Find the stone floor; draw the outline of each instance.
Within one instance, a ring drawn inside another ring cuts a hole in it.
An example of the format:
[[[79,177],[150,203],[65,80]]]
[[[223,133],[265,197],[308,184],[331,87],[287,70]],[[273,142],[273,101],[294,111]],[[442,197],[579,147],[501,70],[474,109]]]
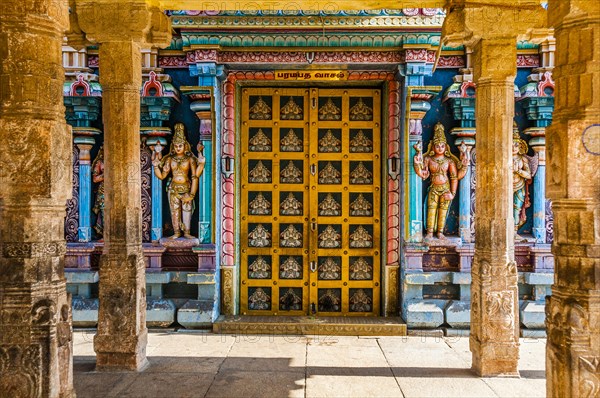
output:
[[[471,373],[468,337],[454,337],[438,338],[429,336],[387,337],[293,336],[246,335],[240,336],[182,332],[150,332],[147,350],[150,366],[142,373],[124,372],[94,372],[93,332],[76,332],[74,336],[74,381],[78,397],[362,397],[545,397],[545,339],[521,339],[520,378],[478,378]]]

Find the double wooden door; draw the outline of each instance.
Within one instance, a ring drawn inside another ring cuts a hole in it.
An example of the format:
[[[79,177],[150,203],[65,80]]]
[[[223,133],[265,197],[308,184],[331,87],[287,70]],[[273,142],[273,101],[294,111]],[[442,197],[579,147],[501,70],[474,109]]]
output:
[[[264,88],[244,88],[242,92],[241,153],[241,313],[261,315],[379,315],[380,299],[381,218],[380,89]]]

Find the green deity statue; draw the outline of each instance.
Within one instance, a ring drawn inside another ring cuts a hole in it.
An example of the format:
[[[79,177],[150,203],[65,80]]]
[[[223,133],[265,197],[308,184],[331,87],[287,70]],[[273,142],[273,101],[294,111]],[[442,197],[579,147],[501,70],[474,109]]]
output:
[[[515,123],[513,130],[513,160],[512,164],[513,176],[513,212],[515,228],[515,236],[517,236],[517,231],[526,223],[526,210],[530,205],[529,185],[532,183],[532,179],[536,172],[539,164],[537,154],[533,158],[527,155],[528,149],[528,145],[525,140],[521,139]]]

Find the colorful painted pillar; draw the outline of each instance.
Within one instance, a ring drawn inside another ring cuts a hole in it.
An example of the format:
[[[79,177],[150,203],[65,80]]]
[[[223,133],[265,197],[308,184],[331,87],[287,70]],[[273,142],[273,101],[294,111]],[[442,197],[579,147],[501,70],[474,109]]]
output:
[[[524,130],[525,134],[531,137],[529,144],[538,155],[538,169],[533,178],[533,226],[532,233],[536,243],[546,243],[546,195],[545,191],[546,169],[545,133],[546,127],[550,125],[554,108],[554,83],[551,72],[552,66],[536,71],[528,77],[529,83],[521,87],[519,101],[523,101],[523,107],[528,119],[534,122],[534,126]]]
[[[95,136],[101,134],[100,130],[90,125],[98,119],[100,109],[102,92],[99,83],[86,81],[85,77],[92,76],[87,74],[78,74],[76,82],[67,82],[64,86],[64,102],[66,109],[66,120],[73,128],[74,143],[79,151],[79,168],[78,217],[77,240],[81,242],[88,242],[92,240],[91,219],[92,187],[91,174],[91,156],[90,152],[95,143]]]
[[[219,79],[223,74],[223,67],[213,62],[200,62],[190,66],[190,75],[198,77],[198,86],[189,86],[181,87],[181,91],[189,97],[191,101],[190,108],[199,119],[199,143],[198,150],[203,152],[205,159],[205,169],[199,180],[199,190],[200,194],[199,207],[199,239],[201,244],[214,244],[214,238],[213,197],[215,196],[213,191],[215,172],[212,165],[216,164],[214,156],[215,152],[213,146],[213,131],[220,131],[220,118],[216,116],[220,113],[221,96]]]
[[[154,71],[150,71],[148,75],[148,80],[143,83],[141,94],[141,121],[140,134],[146,138],[146,144],[150,149],[150,151],[159,151],[167,145],[166,137],[170,135],[171,131],[169,127],[163,127],[163,123],[168,123],[172,110],[176,104],[180,102],[179,93],[169,81],[171,76],[165,75],[158,75]],[[157,241],[161,239],[163,235],[162,221],[163,221],[162,209],[163,197],[163,188],[162,181],[155,174],[152,167],[152,175],[151,184],[151,220],[150,237],[151,241]]]
[[[431,108],[430,101],[441,91],[441,87],[437,86],[425,87],[424,80],[426,76],[431,76],[433,69],[433,62],[435,58],[433,52],[425,49],[406,49],[404,52],[406,64],[399,65],[400,76],[404,76],[404,87],[406,94],[404,101],[405,116],[407,121],[404,126],[408,127],[409,139],[408,157],[406,165],[408,180],[408,210],[409,228],[406,241],[411,242],[422,242],[424,226],[423,219],[423,180],[417,176],[412,166],[412,160],[416,153],[415,146],[422,146],[422,120],[427,112]]]
[[[216,238],[216,228],[213,222],[220,219],[220,195],[215,195],[213,187],[220,183],[221,175],[213,166],[220,163],[219,151],[215,151],[214,145],[219,149],[221,141],[220,133],[221,129],[220,122],[221,96],[220,83],[219,79],[223,76],[223,67],[216,64],[217,52],[212,50],[189,52],[187,59],[197,63],[191,64],[189,69],[191,76],[198,77],[198,86],[181,86],[180,91],[190,99],[190,109],[195,113],[199,120],[199,135],[198,154],[203,153],[205,160],[204,170],[199,180],[199,229],[198,236],[200,244],[192,249],[198,256],[198,272],[188,275],[187,284],[198,284],[198,295],[197,300],[190,300],[178,311],[177,320],[180,324],[188,328],[209,326],[216,320],[220,313],[220,273],[217,268],[218,254],[215,248]]]
[[[460,123],[460,126],[451,129],[451,134],[456,137],[455,144],[459,148],[463,143],[467,148],[469,155],[475,144],[475,84],[469,79],[473,77],[468,69],[464,69],[462,75],[455,76],[453,84],[448,88],[444,94],[443,101],[449,104],[453,118]],[[471,206],[472,180],[473,164],[471,159],[468,166],[467,173],[464,178],[459,181],[459,235],[463,243],[472,243]]]

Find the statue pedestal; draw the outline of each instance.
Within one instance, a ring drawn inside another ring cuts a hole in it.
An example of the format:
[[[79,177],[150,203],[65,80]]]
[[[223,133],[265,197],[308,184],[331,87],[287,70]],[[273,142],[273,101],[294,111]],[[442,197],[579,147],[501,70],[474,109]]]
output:
[[[191,249],[194,247],[199,245],[199,239],[197,238],[189,239],[181,237],[176,239],[166,238],[161,238],[159,241],[160,244],[167,248],[183,249],[187,248]]]

